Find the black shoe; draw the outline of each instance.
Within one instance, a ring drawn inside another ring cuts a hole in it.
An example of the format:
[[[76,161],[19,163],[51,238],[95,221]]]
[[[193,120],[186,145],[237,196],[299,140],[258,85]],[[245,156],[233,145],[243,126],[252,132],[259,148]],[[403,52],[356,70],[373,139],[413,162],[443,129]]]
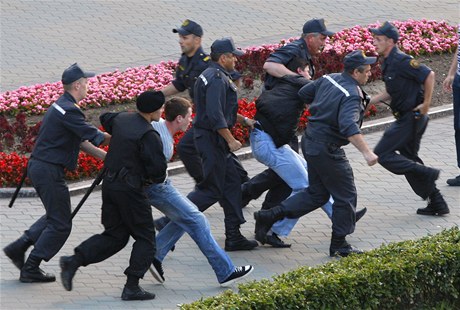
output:
[[[25,259],[25,254],[28,248],[32,245],[32,241],[30,241],[26,235],[23,235],[15,241],[6,246],[3,250],[6,256],[11,259],[11,260],[16,267],[21,270],[23,268]]]
[[[228,238],[228,236],[225,241],[225,251],[238,251],[251,250],[257,247],[258,245],[257,241],[253,240],[249,240],[242,235],[240,233],[240,236]]]
[[[155,258],[152,263],[152,264],[149,268],[149,270],[152,275],[158,282],[163,283],[165,282],[163,267],[161,262]]]
[[[275,222],[284,218],[284,214],[280,207],[278,206],[267,210],[261,210],[254,213],[254,219],[256,220],[255,227],[255,239],[264,245],[267,241],[267,234]]]
[[[442,201],[440,200],[435,200],[437,201],[430,200],[426,208],[419,208],[416,213],[420,215],[425,215],[438,216],[445,215],[450,213],[450,211],[447,205],[447,204],[441,196]]]
[[[230,286],[237,281],[241,280],[242,279],[248,275],[254,270],[253,266],[249,265],[244,266],[236,267],[234,272],[226,279],[221,283],[219,284],[223,287],[228,287]]]
[[[267,235],[266,238],[265,243],[270,245],[275,248],[287,248],[291,247],[291,244],[288,244],[281,240],[276,233],[272,233],[272,235]]]
[[[447,184],[451,186],[460,186],[460,175],[454,178],[450,179],[447,180]]]
[[[361,254],[365,253],[361,250],[347,243],[347,244],[339,248],[330,248],[330,256],[333,257],[346,257],[351,254]]]
[[[125,286],[124,288],[121,296],[122,300],[128,301],[133,300],[150,300],[155,298],[155,294],[153,293],[148,292],[144,290],[139,286],[132,288]]]
[[[356,212],[356,222],[357,222],[366,214],[367,210],[367,208],[364,208]]]
[[[71,291],[72,289],[72,281],[75,274],[78,268],[78,265],[72,256],[64,256],[60,258],[61,276],[61,280],[64,287],[67,291]]]
[[[49,273],[44,272],[43,270],[38,267],[34,268],[35,269],[25,268],[28,266],[24,265],[23,269],[21,271],[19,280],[24,283],[48,282],[54,282],[56,279],[54,275]]]

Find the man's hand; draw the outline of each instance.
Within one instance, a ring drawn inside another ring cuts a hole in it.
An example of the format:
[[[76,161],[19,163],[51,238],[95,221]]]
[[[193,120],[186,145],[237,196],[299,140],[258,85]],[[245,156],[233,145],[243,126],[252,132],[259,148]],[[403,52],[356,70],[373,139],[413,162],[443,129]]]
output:
[[[230,151],[230,152],[234,152],[238,150],[242,147],[242,145],[238,140],[234,139],[232,140],[234,141],[230,141],[228,144]]]
[[[378,161],[378,157],[374,152],[370,151],[363,154],[364,157],[368,165],[368,166],[372,166],[376,164]]]
[[[445,91],[452,92],[452,88],[454,77],[454,75],[448,75],[443,82],[443,88]]]

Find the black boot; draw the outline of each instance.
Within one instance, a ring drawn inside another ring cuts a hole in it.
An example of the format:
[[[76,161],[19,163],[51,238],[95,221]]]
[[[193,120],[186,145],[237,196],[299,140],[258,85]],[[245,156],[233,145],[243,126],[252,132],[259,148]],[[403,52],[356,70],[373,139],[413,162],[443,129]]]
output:
[[[44,271],[39,268],[39,266],[42,260],[41,258],[31,255],[30,254],[22,269],[20,275],[20,281],[25,283],[42,282],[54,282],[56,279],[54,275],[49,273],[45,273]]]
[[[345,257],[351,254],[360,254],[364,253],[363,251],[359,249],[354,247],[347,242],[345,236],[338,236],[333,233],[332,235],[330,247],[330,256],[333,257]]]
[[[249,240],[241,234],[239,225],[235,226],[226,225],[226,230],[225,251],[230,251],[251,250],[258,246],[257,241],[253,240]]]
[[[25,259],[24,257],[27,250],[33,243],[25,234],[20,237],[20,238],[6,246],[3,250],[6,256],[11,259],[11,260],[15,266],[21,270],[24,265],[24,261]]]
[[[125,285],[121,296],[122,300],[128,301],[135,300],[150,300],[155,298],[155,294],[153,293],[148,292],[143,289],[138,285],[134,287],[129,287]]]
[[[72,289],[72,281],[75,274],[77,270],[81,265],[76,256],[76,255],[72,256],[64,256],[60,258],[61,276],[61,280],[64,287],[67,291],[71,291]]]
[[[268,244],[275,248],[290,248],[292,244],[288,244],[281,240],[276,233],[272,233],[271,235],[266,235],[266,244]]]
[[[254,218],[256,221],[256,228],[255,226],[256,233],[256,237],[255,235],[256,240],[264,244],[267,242],[266,237],[267,239],[267,234],[270,229],[275,222],[284,218],[285,216],[281,206],[278,206],[271,209],[258,211],[254,213]]]
[[[436,188],[433,192],[428,198],[428,203],[427,207],[423,208],[419,208],[417,211],[417,214],[424,215],[443,215],[451,213],[446,203],[439,190],[439,189]]]

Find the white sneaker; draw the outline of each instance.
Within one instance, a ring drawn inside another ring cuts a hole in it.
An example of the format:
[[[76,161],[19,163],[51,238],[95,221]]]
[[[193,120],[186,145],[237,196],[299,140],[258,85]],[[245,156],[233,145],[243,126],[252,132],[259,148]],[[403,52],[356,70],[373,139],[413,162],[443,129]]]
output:
[[[236,267],[232,274],[220,284],[220,286],[225,287],[229,287],[234,283],[242,279],[251,273],[254,269],[252,265],[245,265],[247,266],[242,266]]]

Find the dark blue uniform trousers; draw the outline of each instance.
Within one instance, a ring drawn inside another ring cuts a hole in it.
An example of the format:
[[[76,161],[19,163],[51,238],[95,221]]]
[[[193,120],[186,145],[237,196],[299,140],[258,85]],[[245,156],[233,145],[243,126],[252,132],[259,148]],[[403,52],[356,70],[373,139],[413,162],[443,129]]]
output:
[[[68,188],[64,179],[64,167],[59,165],[48,163],[32,158],[28,162],[28,176],[37,192],[46,210],[46,214],[36,221],[29,229],[25,231],[25,235],[33,242],[34,246],[31,255],[38,257],[48,262],[62,247],[70,234],[72,225],[71,220],[71,211],[70,196]]]
[[[102,186],[102,223],[105,229],[103,233],[92,236],[75,248],[75,254],[81,258],[83,266],[100,262],[121,251],[127,244],[131,235],[135,241],[133,244],[128,268],[123,272],[127,275],[132,275],[138,278],[142,278],[152,263],[156,251],[155,238],[155,231],[153,223],[153,218],[150,204],[147,199],[143,189],[128,191],[119,190],[119,188],[111,189],[109,182],[104,182]]]
[[[416,170],[419,163],[423,165],[423,161],[419,158],[418,153],[420,146],[422,136],[426,129],[428,122],[428,116],[423,116],[419,119],[415,119],[414,113],[408,112],[398,119],[385,131],[383,136],[375,148],[374,153],[379,156],[378,160],[381,165],[392,173],[405,176],[411,187],[416,194],[425,199],[429,196],[435,187],[434,182],[428,182],[425,177]]]
[[[292,196],[281,203],[281,207],[287,218],[298,218],[308,213],[321,207],[328,201],[330,196],[334,198],[332,221],[332,230],[335,236],[345,236],[354,232],[356,219],[355,215],[357,202],[357,195],[352,168],[351,167],[343,149],[333,144],[314,141],[304,136],[301,142],[302,151],[308,164],[309,186],[307,189]]]
[[[453,89],[453,103],[454,119],[455,141],[456,145],[457,163],[457,164],[460,169],[460,75],[456,73],[452,87]]]
[[[194,190],[186,196],[203,212],[215,203],[219,201],[224,210],[226,227],[235,227],[245,222],[241,206],[241,176],[232,153],[228,151],[228,146],[225,141],[217,132],[198,128],[194,129],[195,146],[201,159],[202,165],[203,180],[197,184]]]

